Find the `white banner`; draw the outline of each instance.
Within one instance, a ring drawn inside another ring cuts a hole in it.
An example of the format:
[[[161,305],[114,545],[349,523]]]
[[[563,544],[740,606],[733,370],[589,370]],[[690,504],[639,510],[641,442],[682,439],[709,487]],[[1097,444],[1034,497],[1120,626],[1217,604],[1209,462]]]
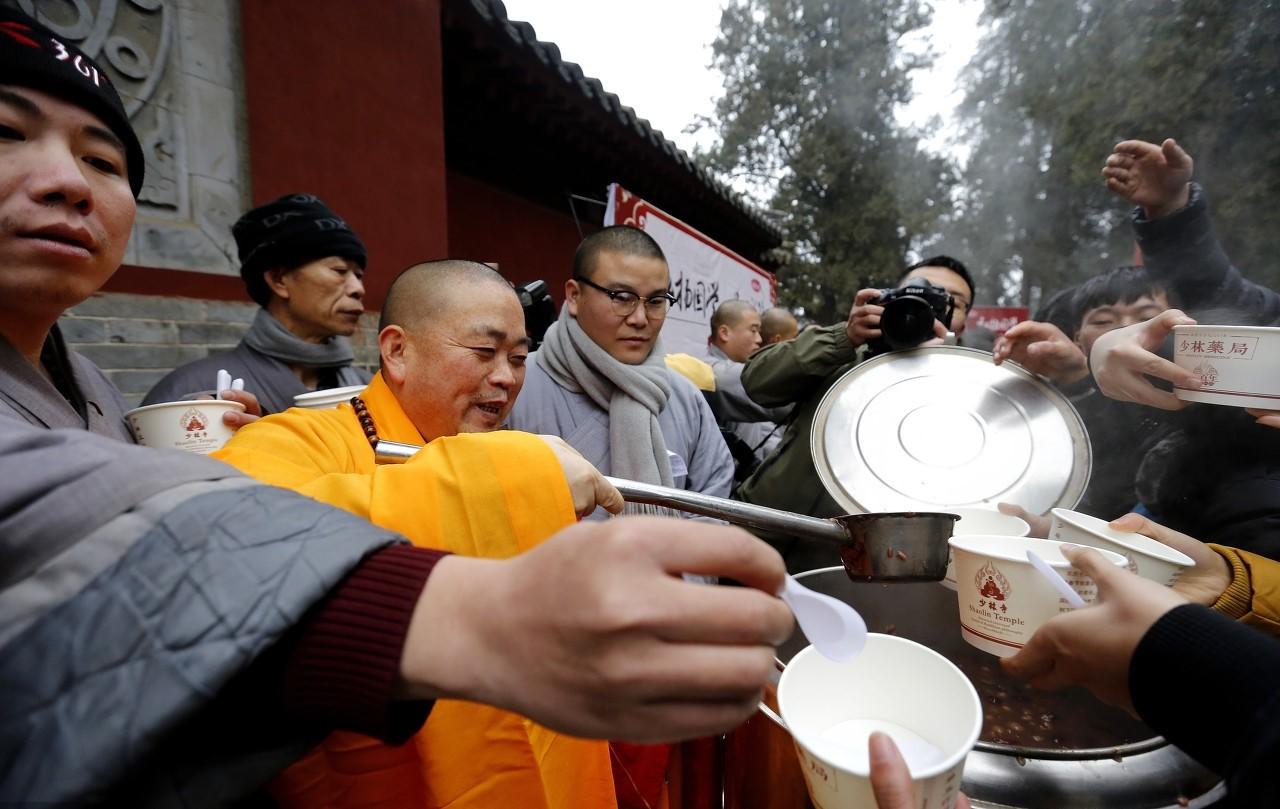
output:
[[[633,226],[643,230],[657,241],[667,257],[671,276],[671,290],[678,300],[669,313],[661,334],[667,353],[685,353],[706,359],[711,316],[719,305],[727,300],[740,299],[748,301],[761,313],[776,302],[776,279],[772,274],[679,220],[639,198],[614,183],[610,185],[604,224],[608,226],[617,224]]]

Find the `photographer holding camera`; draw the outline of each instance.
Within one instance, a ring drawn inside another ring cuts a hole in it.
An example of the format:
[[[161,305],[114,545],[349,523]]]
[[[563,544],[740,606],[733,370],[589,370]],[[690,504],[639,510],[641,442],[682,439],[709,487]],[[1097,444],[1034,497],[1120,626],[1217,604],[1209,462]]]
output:
[[[854,348],[867,344],[871,356],[890,351],[937,344],[944,341],[949,331],[958,337],[963,331],[968,311],[972,304],[972,287],[967,270],[956,260],[943,256],[926,261],[947,263],[912,267],[897,289],[863,289],[856,294],[853,308],[846,326],[846,334]]]
[[[948,256],[935,256],[907,267],[895,289],[861,289],[855,297],[847,322],[806,330],[793,340],[760,349],[747,362],[740,377],[747,395],[763,408],[795,405],[779,446],[733,495],[740,500],[818,517],[838,516],[844,512],[827,493],[813,465],[810,437],[815,413],[825,393],[841,376],[861,361],[886,352],[942,343],[951,332],[962,345],[967,316],[974,299],[974,284],[964,264]],[[830,549],[785,537],[760,534],[784,555],[789,572],[797,572],[838,563]]]

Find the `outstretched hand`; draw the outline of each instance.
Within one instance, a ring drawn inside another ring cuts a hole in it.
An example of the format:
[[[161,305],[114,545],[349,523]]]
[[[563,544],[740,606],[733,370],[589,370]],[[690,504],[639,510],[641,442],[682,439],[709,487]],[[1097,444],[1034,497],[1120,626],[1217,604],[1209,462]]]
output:
[[[722,732],[744,722],[754,711],[774,668],[774,646],[789,637],[794,623],[788,607],[773,594],[781,591],[787,571],[778,553],[741,529],[677,519],[628,517],[573,525],[527,552],[503,561],[454,555],[439,561],[414,611],[400,668],[402,695],[408,698],[459,698],[479,701],[522,714],[554,730],[581,737],[646,742],[665,742]],[[680,573],[733,578],[745,586],[724,587],[684,582]]]
[[[1172,139],[1166,139],[1160,146],[1140,140],[1128,140],[1118,143],[1108,158],[1102,171],[1108,189],[1134,204],[1143,207],[1149,220],[1165,216],[1185,207],[1189,199],[1189,182],[1192,176],[1194,163],[1190,155]]]
[[[575,512],[579,518],[589,515],[598,507],[615,514],[621,513],[625,505],[625,500],[615,487],[588,461],[575,449],[561,438],[553,435],[539,435],[549,446],[560,464],[570,488]]]
[[[1172,393],[1156,388],[1146,376],[1155,377],[1169,382],[1177,387],[1195,390],[1200,388],[1200,381],[1193,373],[1153,353],[1177,325],[1194,325],[1195,321],[1179,310],[1170,309],[1147,321],[1111,331],[1101,336],[1095,341],[1091,354],[1091,365],[1096,383],[1104,395],[1116,400],[1143,404],[1166,410],[1179,410],[1187,405]]]
[[[1184,570],[1172,588],[1194,602],[1206,606],[1213,606],[1232,581],[1232,570],[1224,557],[1203,542],[1164,526],[1135,513],[1129,513],[1111,522],[1110,526],[1118,531],[1135,532],[1156,540],[1191,557],[1195,564],[1192,568]]]
[[[1075,382],[1088,376],[1088,362],[1079,346],[1056,326],[1047,322],[1025,321],[1015,325],[997,339],[993,351],[995,364],[999,365],[1006,360],[1013,360],[1030,371],[1062,384]]]
[[[1038,629],[1025,646],[1014,656],[1002,659],[1002,667],[1009,673],[1029,680],[1033,686],[1051,689],[1077,685],[1086,687],[1100,699],[1131,711],[1133,707],[1129,689],[1129,665],[1136,647],[1151,626],[1168,611],[1189,601],[1185,596],[1172,589],[1143,578],[1109,562],[1094,550],[1075,546],[1063,546],[1062,551],[1072,565],[1087,574],[1097,584],[1098,598],[1094,604],[1055,616]]]

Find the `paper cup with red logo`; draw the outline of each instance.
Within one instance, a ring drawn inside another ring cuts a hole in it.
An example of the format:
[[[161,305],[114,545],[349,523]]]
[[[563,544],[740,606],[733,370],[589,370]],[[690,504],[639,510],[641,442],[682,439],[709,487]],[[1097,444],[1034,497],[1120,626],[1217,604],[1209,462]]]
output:
[[[177,449],[200,454],[207,454],[220,448],[230,439],[234,431],[223,423],[223,414],[230,411],[244,411],[244,405],[234,401],[209,399],[160,403],[129,410],[126,415],[138,443],[155,448]]]
[[[1052,585],[1027,560],[1027,550],[1034,551],[1062,576],[1087,604],[1097,599],[1097,588],[1093,580],[1070,564],[1061,552],[1061,542],[1045,539],[991,535],[954,536],[950,541],[956,567],[957,597],[962,636],[970,645],[1000,657],[1011,656],[1021,649],[1039,627],[1054,616],[1072,609]],[[1096,549],[1109,561],[1121,567],[1128,565],[1124,557],[1108,550]]]
[[[314,391],[296,395],[294,399],[294,406],[309,409],[336,409],[338,405],[347,402],[364,391],[367,386],[363,385],[355,385]]]
[[[960,517],[953,530],[953,536],[977,535],[1027,536],[1030,532],[1030,526],[1026,521],[1016,516],[1005,514],[993,508],[964,507],[962,508],[948,508],[948,512],[956,514]],[[957,589],[954,560],[953,555],[949,559],[947,569],[941,584],[945,587],[953,590]]]
[[[1141,534],[1114,530],[1107,522],[1083,513],[1055,507],[1051,512],[1052,519],[1049,537],[1054,540],[1103,549],[1117,553],[1125,557],[1128,569],[1138,575],[1167,586],[1172,586],[1184,571],[1196,564],[1192,558],[1165,544]]]
[[[788,662],[778,686],[778,702],[782,720],[794,740],[812,803],[820,809],[876,809],[869,779],[868,739],[873,731],[885,732],[895,741],[910,770],[916,809],[940,809],[954,806],[967,757],[979,736],[983,719],[981,702],[970,680],[949,660],[923,645],[895,636],[869,633],[863,652],[851,660],[839,662],[824,657],[811,645]]]
[[[1174,387],[1174,395],[1181,400],[1239,407],[1280,410],[1280,327],[1192,325],[1174,326],[1174,363],[1196,375],[1202,387],[1197,390]]]

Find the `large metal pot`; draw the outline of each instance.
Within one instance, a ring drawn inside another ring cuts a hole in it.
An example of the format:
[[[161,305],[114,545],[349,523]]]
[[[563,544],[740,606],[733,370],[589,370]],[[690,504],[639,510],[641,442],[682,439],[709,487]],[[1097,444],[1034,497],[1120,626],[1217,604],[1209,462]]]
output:
[[[1001,681],[994,658],[972,648],[961,639],[955,593],[937,583],[903,583],[887,584],[852,582],[838,566],[798,575],[806,586],[848,602],[861,612],[871,631],[890,632],[930,646],[965,670],[983,697],[989,725],[1012,707],[1013,722],[1027,709],[1037,721],[1041,715],[1056,714],[1053,722],[1079,720],[1083,728],[1056,727],[1067,748],[1052,746],[1052,729],[1040,744],[1028,739],[1021,744],[980,741],[967,760],[963,788],[975,807],[1009,807],[1057,809],[1094,808],[1153,809],[1207,806],[1226,794],[1215,776],[1126,714],[1101,703],[1082,690],[1052,694],[1034,691],[1015,681]],[[773,767],[771,779],[790,795],[762,803],[727,784],[725,793],[740,796],[726,804],[733,809],[758,806],[804,806],[808,801],[797,797],[798,765],[778,755],[779,746],[791,744],[782,728],[766,727],[758,719],[742,729],[751,739],[729,739],[726,779],[752,778],[758,768]],[[777,653],[782,664],[809,643],[798,630]],[[796,767],[796,774],[785,772],[785,766]],[[1006,700],[995,707],[991,700]]]

